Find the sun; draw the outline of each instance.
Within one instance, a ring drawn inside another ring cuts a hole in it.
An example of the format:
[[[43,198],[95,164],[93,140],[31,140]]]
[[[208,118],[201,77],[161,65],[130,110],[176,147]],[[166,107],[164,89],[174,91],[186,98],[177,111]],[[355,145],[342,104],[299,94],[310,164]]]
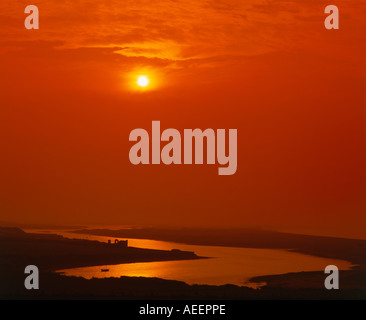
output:
[[[151,92],[162,88],[162,71],[155,68],[150,67],[146,66],[139,66],[127,73],[123,73],[121,76],[123,82],[124,82],[123,86],[129,91],[141,94]]]
[[[149,85],[149,81],[150,82],[148,77],[146,76],[139,76],[137,80],[137,85],[141,87],[146,87]]]

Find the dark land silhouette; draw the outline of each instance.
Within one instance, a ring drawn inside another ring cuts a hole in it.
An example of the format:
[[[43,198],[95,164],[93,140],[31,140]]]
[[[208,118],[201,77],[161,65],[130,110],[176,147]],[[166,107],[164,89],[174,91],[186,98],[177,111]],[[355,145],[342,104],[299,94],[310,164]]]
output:
[[[366,240],[350,239],[321,236],[316,236],[286,233],[273,231],[253,229],[214,229],[192,228],[173,229],[167,228],[138,228],[134,229],[123,229],[119,230],[97,229],[87,230],[89,229],[76,230],[72,232],[84,234],[115,237],[128,238],[148,239],[182,243],[192,245],[202,245],[253,248],[280,249],[284,249],[295,252],[326,258],[346,260],[364,269],[366,265]]]
[[[237,230],[233,230],[225,237],[221,237],[225,232],[216,230],[215,237],[209,239],[210,230],[202,230],[201,235],[190,230],[190,237],[184,243],[197,244],[224,245],[275,248],[289,248],[301,252],[305,251],[306,245],[313,244],[308,250],[309,254],[316,249],[316,240],[321,240],[317,255],[338,258],[342,257],[359,265],[351,270],[340,272],[340,290],[326,290],[323,285],[325,276],[323,272],[306,272],[258,277],[250,279],[254,282],[264,282],[268,284],[259,290],[231,285],[216,286],[204,285],[189,285],[180,281],[138,277],[105,278],[88,280],[80,277],[69,277],[53,272],[60,269],[87,266],[139,262],[176,260],[201,258],[190,252],[157,250],[123,247],[96,241],[67,239],[57,235],[24,233],[20,228],[0,228],[0,299],[7,299],[205,299],[366,299],[366,273],[363,262],[364,240],[330,239],[322,237],[311,237],[312,241],[306,236],[272,233],[273,239],[261,238],[267,231],[242,230],[240,238]],[[118,237],[136,237],[150,239],[160,230],[159,240],[179,241],[183,234],[184,230],[176,230],[174,237],[170,230],[157,229],[148,229],[146,236],[142,237],[142,229],[125,231],[97,230],[87,232]],[[30,264],[38,265],[40,272],[40,290],[24,290],[24,267]],[[332,241],[336,242],[339,251],[348,251],[337,253],[337,249],[326,251]],[[286,247],[284,238],[293,239]]]
[[[125,247],[122,242],[118,244],[76,239],[68,239],[59,235],[49,234],[45,234],[27,233],[18,228],[0,228],[0,249],[1,263],[14,266],[24,264],[26,265],[31,263],[36,265],[47,271],[95,265],[115,264],[128,263],[176,260],[197,259],[201,258],[192,252],[188,252],[177,250],[160,250]]]

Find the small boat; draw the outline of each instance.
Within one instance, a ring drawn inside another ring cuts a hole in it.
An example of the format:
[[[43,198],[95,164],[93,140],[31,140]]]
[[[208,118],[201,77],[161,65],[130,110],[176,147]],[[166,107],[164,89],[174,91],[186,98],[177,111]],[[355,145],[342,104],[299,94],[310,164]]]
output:
[[[101,272],[108,272],[110,270],[108,269],[101,269]]]

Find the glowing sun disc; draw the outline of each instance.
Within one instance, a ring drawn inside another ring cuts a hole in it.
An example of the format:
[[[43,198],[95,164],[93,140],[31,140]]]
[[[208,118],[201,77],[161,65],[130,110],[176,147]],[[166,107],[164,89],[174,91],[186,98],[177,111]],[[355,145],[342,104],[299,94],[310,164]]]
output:
[[[137,82],[138,86],[143,87],[144,87],[148,86],[149,82],[149,79],[145,76],[139,76]]]

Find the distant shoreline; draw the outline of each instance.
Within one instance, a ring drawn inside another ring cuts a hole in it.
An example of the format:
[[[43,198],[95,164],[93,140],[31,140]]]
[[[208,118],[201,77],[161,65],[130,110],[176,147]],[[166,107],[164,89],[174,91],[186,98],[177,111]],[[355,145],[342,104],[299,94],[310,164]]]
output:
[[[173,229],[139,228],[137,229],[120,230],[94,229],[72,230],[73,233],[124,238],[147,239],[152,240],[173,242],[191,245],[238,247],[246,248],[269,249],[281,249],[308,255],[339,260],[343,260],[348,261],[354,265],[350,270],[343,270],[341,274],[341,281],[344,289],[353,290],[366,290],[366,240],[327,237],[285,233],[280,232],[248,229],[215,229]],[[249,283],[266,283],[265,287],[274,289],[283,288],[294,290],[298,288],[324,290],[324,271],[310,271],[308,272],[299,272],[274,275],[269,275],[254,277],[249,279]]]
[[[119,230],[99,229],[90,229],[72,230],[72,233],[124,238],[147,239],[152,240],[173,242],[191,245],[239,247],[248,248],[277,249],[282,249],[304,254],[325,258],[344,260],[348,261],[355,266],[352,268],[362,269],[366,269],[366,240],[340,238],[295,234],[272,231],[249,229],[191,229],[145,228],[139,228],[137,229],[123,229]]]

